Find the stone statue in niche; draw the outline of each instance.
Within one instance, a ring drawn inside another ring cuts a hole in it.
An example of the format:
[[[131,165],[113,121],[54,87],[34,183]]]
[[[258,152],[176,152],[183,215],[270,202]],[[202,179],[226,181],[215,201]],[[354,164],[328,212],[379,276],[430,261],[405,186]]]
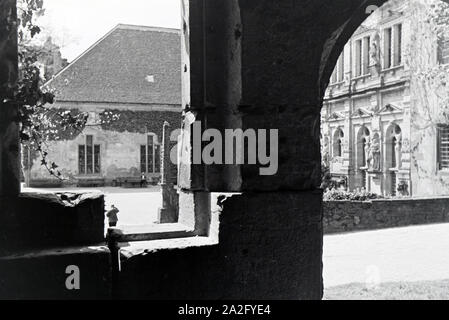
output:
[[[329,166],[329,159],[330,161],[329,152],[329,142],[328,138],[324,138],[326,139],[323,139],[322,150],[322,159],[323,165],[328,166]]]
[[[401,146],[402,151],[407,153],[410,152],[410,141],[407,139],[403,139]]]
[[[370,165],[370,141],[369,137],[366,138],[365,151],[364,149],[365,155],[365,159],[366,163],[364,165],[366,169],[368,169]]]
[[[380,70],[380,37],[379,33],[375,32],[377,33],[372,36],[370,51],[369,53],[370,57],[370,67],[374,69],[378,74]]]
[[[380,149],[380,144],[379,139],[376,135],[373,139],[369,149],[369,158],[368,156],[369,161],[369,165],[368,167],[370,171],[380,171],[380,158],[381,154]]]
[[[407,182],[402,180],[398,185],[397,190],[401,196],[408,196],[410,195],[408,189],[409,187]]]
[[[399,139],[395,144],[395,158],[396,168],[399,169],[400,169],[401,165],[401,155],[402,149],[401,142]]]
[[[377,103],[373,104],[371,104],[369,110],[370,111],[373,113],[375,113],[379,111],[379,108]]]

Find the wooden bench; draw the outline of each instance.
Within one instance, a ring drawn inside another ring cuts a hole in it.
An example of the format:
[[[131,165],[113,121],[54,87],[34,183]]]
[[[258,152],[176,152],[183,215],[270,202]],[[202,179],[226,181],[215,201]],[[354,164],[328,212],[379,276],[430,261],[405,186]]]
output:
[[[114,185],[117,186],[127,188],[140,188],[141,186],[141,178],[139,177],[119,177],[114,180]]]
[[[105,186],[105,179],[103,178],[97,178],[91,177],[93,178],[89,178],[85,177],[87,178],[78,178],[77,187],[101,187]]]
[[[33,188],[61,188],[63,185],[63,181],[58,179],[31,179],[30,183],[30,187]]]

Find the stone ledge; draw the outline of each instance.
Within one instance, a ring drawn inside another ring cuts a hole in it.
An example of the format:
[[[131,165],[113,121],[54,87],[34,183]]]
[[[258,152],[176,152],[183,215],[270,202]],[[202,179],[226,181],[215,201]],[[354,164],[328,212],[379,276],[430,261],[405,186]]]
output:
[[[19,250],[31,249],[35,250],[63,246],[76,246],[87,245],[104,241],[104,196],[99,193],[22,193],[18,197],[0,198],[0,253],[5,254]]]
[[[0,256],[0,261],[9,261],[17,259],[30,259],[43,257],[58,256],[70,255],[79,254],[89,254],[108,253],[110,252],[108,247],[102,244],[99,244],[87,247],[83,246],[79,247],[68,247],[52,248],[40,250],[30,251],[32,250],[20,250],[13,253],[9,255]]]
[[[122,258],[129,259],[135,256],[144,255],[160,251],[167,250],[174,250],[179,249],[179,250],[197,247],[213,246],[218,244],[218,240],[211,237],[190,237],[186,238],[179,238],[154,240],[150,241],[146,241],[123,243],[119,243],[120,253]]]
[[[193,229],[178,223],[174,223],[170,224],[162,224],[135,226],[131,226],[120,228],[108,228],[108,238],[113,239],[118,242],[148,241],[164,239],[183,238],[190,237],[194,237],[194,231]]]

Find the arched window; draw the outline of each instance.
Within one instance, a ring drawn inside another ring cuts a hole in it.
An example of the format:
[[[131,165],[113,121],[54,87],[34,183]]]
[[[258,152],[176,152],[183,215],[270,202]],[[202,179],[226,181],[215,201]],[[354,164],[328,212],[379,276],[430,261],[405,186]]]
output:
[[[387,159],[388,165],[390,169],[399,169],[401,166],[401,159],[402,135],[402,131],[399,125],[393,123],[387,133]]]
[[[391,160],[392,166],[390,167],[395,168],[396,168],[398,164],[397,162],[397,158],[396,145],[398,142],[397,138],[395,137],[393,137],[391,146],[392,150],[392,152],[391,150],[393,156],[392,157],[392,162]]]
[[[402,131],[399,125],[394,123],[387,129],[386,146],[386,158],[389,171],[389,176],[387,179],[387,184],[389,191],[390,195],[395,196],[397,195],[397,190],[398,186],[397,175],[398,170],[401,168],[402,142]]]
[[[334,134],[333,153],[333,156],[336,157],[342,157],[343,155],[343,147],[342,147],[344,135],[343,131],[341,129],[337,129],[335,133]]]
[[[367,127],[363,126],[359,131],[357,138],[357,167],[359,168],[363,168],[367,167],[367,154],[369,146],[370,136],[370,131]]]

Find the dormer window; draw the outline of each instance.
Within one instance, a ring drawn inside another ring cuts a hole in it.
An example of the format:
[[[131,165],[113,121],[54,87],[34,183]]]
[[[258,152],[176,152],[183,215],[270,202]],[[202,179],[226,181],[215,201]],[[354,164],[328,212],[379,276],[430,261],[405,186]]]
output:
[[[147,75],[145,78],[146,82],[150,83],[154,83],[155,81],[155,76],[153,75]]]

